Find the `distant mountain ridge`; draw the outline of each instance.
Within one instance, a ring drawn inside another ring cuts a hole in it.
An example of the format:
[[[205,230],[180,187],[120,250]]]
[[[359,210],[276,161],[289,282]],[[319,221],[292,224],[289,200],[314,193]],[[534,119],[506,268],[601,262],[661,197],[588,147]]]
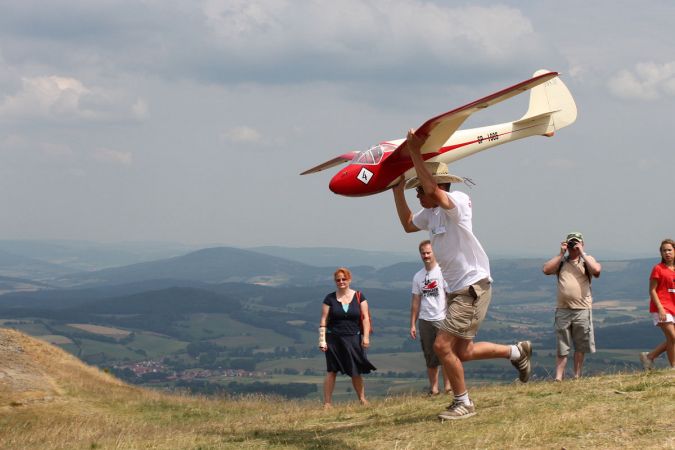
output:
[[[230,247],[213,247],[199,250],[175,257],[89,272],[80,272],[57,276],[45,282],[32,283],[37,288],[77,289],[69,294],[72,300],[88,294],[103,297],[91,291],[83,294],[82,289],[98,289],[106,287],[109,292],[124,294],[177,286],[198,287],[228,283],[239,283],[268,286],[321,286],[328,290],[333,288],[332,276],[335,266],[319,267],[259,252]],[[647,298],[647,282],[651,267],[659,261],[651,258],[625,261],[602,261],[603,269],[601,277],[593,282],[594,298]],[[555,287],[554,277],[546,277],[540,272],[544,259],[497,259],[490,262],[496,292],[540,291],[538,295],[554,296]],[[354,276],[353,287],[360,289],[373,289],[408,290],[413,275],[421,266],[421,262],[400,262],[379,268],[366,265],[350,266]],[[51,293],[37,292],[29,295],[11,293],[0,296],[0,304],[15,304],[22,297],[37,300],[64,296]],[[15,285],[17,292],[19,284],[6,283],[6,292]],[[34,278],[18,277],[30,285]],[[0,267],[3,260],[0,250]],[[11,260],[14,255],[4,256]]]
[[[116,285],[105,285],[93,287],[62,289],[49,288],[31,292],[11,292],[0,296],[0,309],[7,308],[20,308],[24,307],[46,309],[62,309],[106,299],[131,295],[150,291],[154,291],[176,287],[185,288],[205,289],[210,284],[187,280],[161,279],[159,280],[147,280]]]
[[[73,271],[62,266],[21,255],[0,249],[0,276],[30,279],[34,281],[41,281],[64,275]]]
[[[377,268],[388,266],[401,262],[413,262],[417,260],[418,256],[416,251],[406,252],[375,251],[345,248],[329,247],[304,247],[263,246],[250,248],[249,250],[315,266],[325,267],[356,266],[371,266]]]
[[[244,282],[276,285],[281,284],[308,283],[325,277],[325,271],[319,268],[277,257],[231,247],[215,247],[196,251],[177,257],[84,273],[76,273],[66,277],[62,277],[57,280],[62,286],[87,286],[123,284],[153,279],[164,279],[187,280],[209,283]]]
[[[53,264],[61,267],[64,273],[70,273],[80,270],[91,270],[131,264],[175,256],[194,250],[195,246],[172,243],[150,242],[125,242],[105,243],[77,240],[28,240],[24,239],[16,240],[6,240],[0,240],[0,250],[37,261]]]

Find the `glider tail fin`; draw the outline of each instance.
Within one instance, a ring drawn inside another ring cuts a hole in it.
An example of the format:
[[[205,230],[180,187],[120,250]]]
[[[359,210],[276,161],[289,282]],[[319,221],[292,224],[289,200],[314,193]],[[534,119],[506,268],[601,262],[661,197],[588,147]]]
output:
[[[558,76],[544,83],[531,89],[530,94],[529,107],[525,115],[513,124],[516,125],[531,124],[543,127],[540,134],[547,136],[551,136],[558,130],[571,124],[576,120],[577,114],[577,109],[573,98],[569,90]],[[533,77],[549,71],[543,70],[538,70]]]

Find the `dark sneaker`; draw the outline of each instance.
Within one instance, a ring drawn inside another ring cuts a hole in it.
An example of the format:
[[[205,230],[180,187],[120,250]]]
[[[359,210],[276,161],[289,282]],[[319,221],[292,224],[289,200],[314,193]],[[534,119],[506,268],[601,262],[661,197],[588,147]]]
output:
[[[529,380],[531,372],[531,365],[532,345],[530,341],[521,341],[516,344],[522,356],[517,361],[511,361],[512,365],[518,370],[519,374],[519,380],[524,383],[525,383]]]
[[[648,352],[642,352],[639,354],[639,358],[645,371],[648,371],[652,369],[654,365],[653,361],[648,358]]]
[[[438,415],[439,419],[444,420],[455,420],[468,418],[476,414],[474,402],[471,402],[467,405],[460,401],[454,401],[447,409]]]

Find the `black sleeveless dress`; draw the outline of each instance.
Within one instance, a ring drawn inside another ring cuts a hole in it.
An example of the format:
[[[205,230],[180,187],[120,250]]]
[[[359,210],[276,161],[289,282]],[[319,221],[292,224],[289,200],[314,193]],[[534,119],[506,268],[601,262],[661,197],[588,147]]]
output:
[[[325,353],[327,368],[327,372],[338,372],[351,376],[370,373],[371,370],[376,370],[375,366],[367,359],[365,350],[361,345],[360,320],[361,315],[360,306],[355,293],[345,313],[342,303],[337,301],[336,293],[332,292],[325,297],[323,303],[329,306],[326,340],[329,348]],[[361,293],[361,302],[367,301],[365,296]]]

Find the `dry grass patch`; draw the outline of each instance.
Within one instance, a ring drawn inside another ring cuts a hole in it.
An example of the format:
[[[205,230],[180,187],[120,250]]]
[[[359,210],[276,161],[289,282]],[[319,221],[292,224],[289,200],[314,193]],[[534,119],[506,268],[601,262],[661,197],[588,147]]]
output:
[[[74,342],[70,338],[60,335],[41,335],[39,336],[35,336],[36,338],[55,345],[62,345],[71,344]]]
[[[174,449],[178,448],[207,449],[231,448],[420,449],[460,447],[465,448],[526,449],[555,448],[674,448],[675,377],[672,371],[610,375],[560,383],[538,382],[527,384],[472,386],[471,393],[479,413],[468,420],[441,422],[435,417],[450,402],[447,396],[431,397],[404,395],[377,400],[365,408],[355,403],[338,405],[330,410],[323,410],[319,402],[289,401],[280,398],[253,396],[237,399],[220,399],[174,395],[130,387],[99,371],[84,365],[60,350],[12,331],[14,340],[27,339],[36,342],[31,348],[24,342],[24,356],[52,380],[55,394],[50,401],[27,402],[12,406],[9,401],[15,393],[10,389],[0,390],[0,448],[49,448]],[[7,341],[7,333],[0,329],[0,349]],[[4,378],[0,378],[0,386],[5,386]]]

